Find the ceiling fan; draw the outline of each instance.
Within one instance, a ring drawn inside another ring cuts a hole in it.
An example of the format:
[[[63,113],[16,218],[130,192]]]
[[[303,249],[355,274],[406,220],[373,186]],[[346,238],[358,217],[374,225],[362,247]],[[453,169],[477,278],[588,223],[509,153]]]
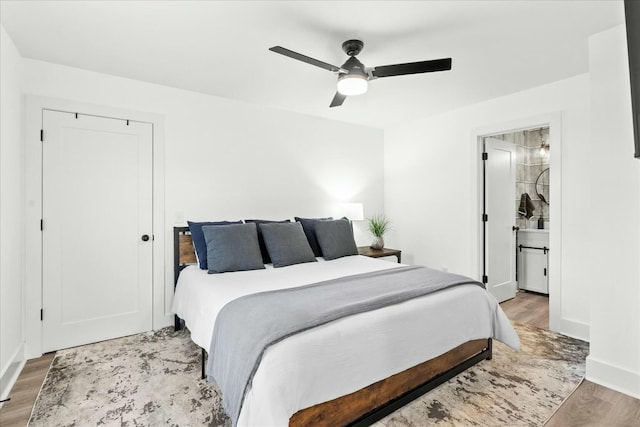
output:
[[[364,44],[361,40],[347,40],[342,45],[343,50],[350,58],[340,67],[324,62],[279,46],[272,46],[269,50],[338,74],[337,91],[329,107],[334,107],[342,105],[347,96],[364,94],[367,90],[368,82],[377,78],[451,70],[452,58],[447,58],[373,67],[366,67],[355,57],[363,50]]]

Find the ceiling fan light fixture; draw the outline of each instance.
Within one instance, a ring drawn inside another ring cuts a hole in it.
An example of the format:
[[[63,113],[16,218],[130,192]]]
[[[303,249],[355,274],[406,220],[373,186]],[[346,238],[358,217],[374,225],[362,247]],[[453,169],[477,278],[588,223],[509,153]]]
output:
[[[367,67],[355,57],[362,51],[364,44],[361,40],[352,39],[345,41],[342,45],[342,49],[349,57],[341,67],[292,51],[281,46],[272,46],[269,50],[288,57],[338,74],[337,91],[330,104],[330,108],[341,106],[347,97],[366,93],[368,88],[368,81],[379,78],[445,71],[451,70],[452,64],[452,58],[445,58],[372,67]]]
[[[358,74],[347,74],[338,78],[337,89],[339,93],[343,95],[348,96],[360,95],[366,93],[368,88],[368,83],[366,77]]]

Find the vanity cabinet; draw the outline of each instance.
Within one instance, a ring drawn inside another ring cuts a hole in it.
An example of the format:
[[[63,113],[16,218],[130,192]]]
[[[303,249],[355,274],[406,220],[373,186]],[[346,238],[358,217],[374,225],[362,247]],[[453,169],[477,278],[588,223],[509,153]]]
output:
[[[548,277],[549,255],[549,237],[548,230],[526,229],[518,231],[518,288],[522,290],[534,291],[539,293],[548,294]]]

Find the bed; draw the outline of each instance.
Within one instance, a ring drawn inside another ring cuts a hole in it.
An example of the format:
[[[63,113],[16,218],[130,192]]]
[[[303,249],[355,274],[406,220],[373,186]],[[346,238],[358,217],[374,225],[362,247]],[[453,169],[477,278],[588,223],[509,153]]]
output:
[[[493,337],[515,348],[519,346],[518,337],[495,300],[481,287],[474,285],[461,285],[384,308],[354,315],[296,334],[269,347],[265,352],[244,398],[237,425],[274,425],[307,426],[369,425],[482,360],[491,358]],[[194,342],[202,348],[203,360],[209,347],[218,313],[227,303],[244,295],[275,289],[291,288],[326,280],[368,272],[392,269],[402,265],[361,256],[350,256],[328,261],[319,258],[317,262],[253,271],[212,275],[192,264],[196,262],[188,227],[174,227],[174,248],[176,288],[173,305],[177,328],[186,325]]]

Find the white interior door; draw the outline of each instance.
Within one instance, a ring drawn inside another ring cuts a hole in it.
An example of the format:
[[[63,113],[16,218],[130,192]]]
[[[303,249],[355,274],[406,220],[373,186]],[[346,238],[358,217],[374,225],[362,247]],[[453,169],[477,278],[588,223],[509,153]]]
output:
[[[500,302],[510,299],[515,297],[516,290],[515,267],[515,235],[513,229],[515,221],[516,146],[512,143],[487,137],[485,141],[485,151],[487,155],[485,166],[485,211],[488,216],[485,226],[485,263],[487,279],[487,289]]]
[[[43,114],[44,141],[43,146],[43,348],[44,352],[152,330],[152,124],[45,110]],[[144,241],[142,235],[150,236]]]

